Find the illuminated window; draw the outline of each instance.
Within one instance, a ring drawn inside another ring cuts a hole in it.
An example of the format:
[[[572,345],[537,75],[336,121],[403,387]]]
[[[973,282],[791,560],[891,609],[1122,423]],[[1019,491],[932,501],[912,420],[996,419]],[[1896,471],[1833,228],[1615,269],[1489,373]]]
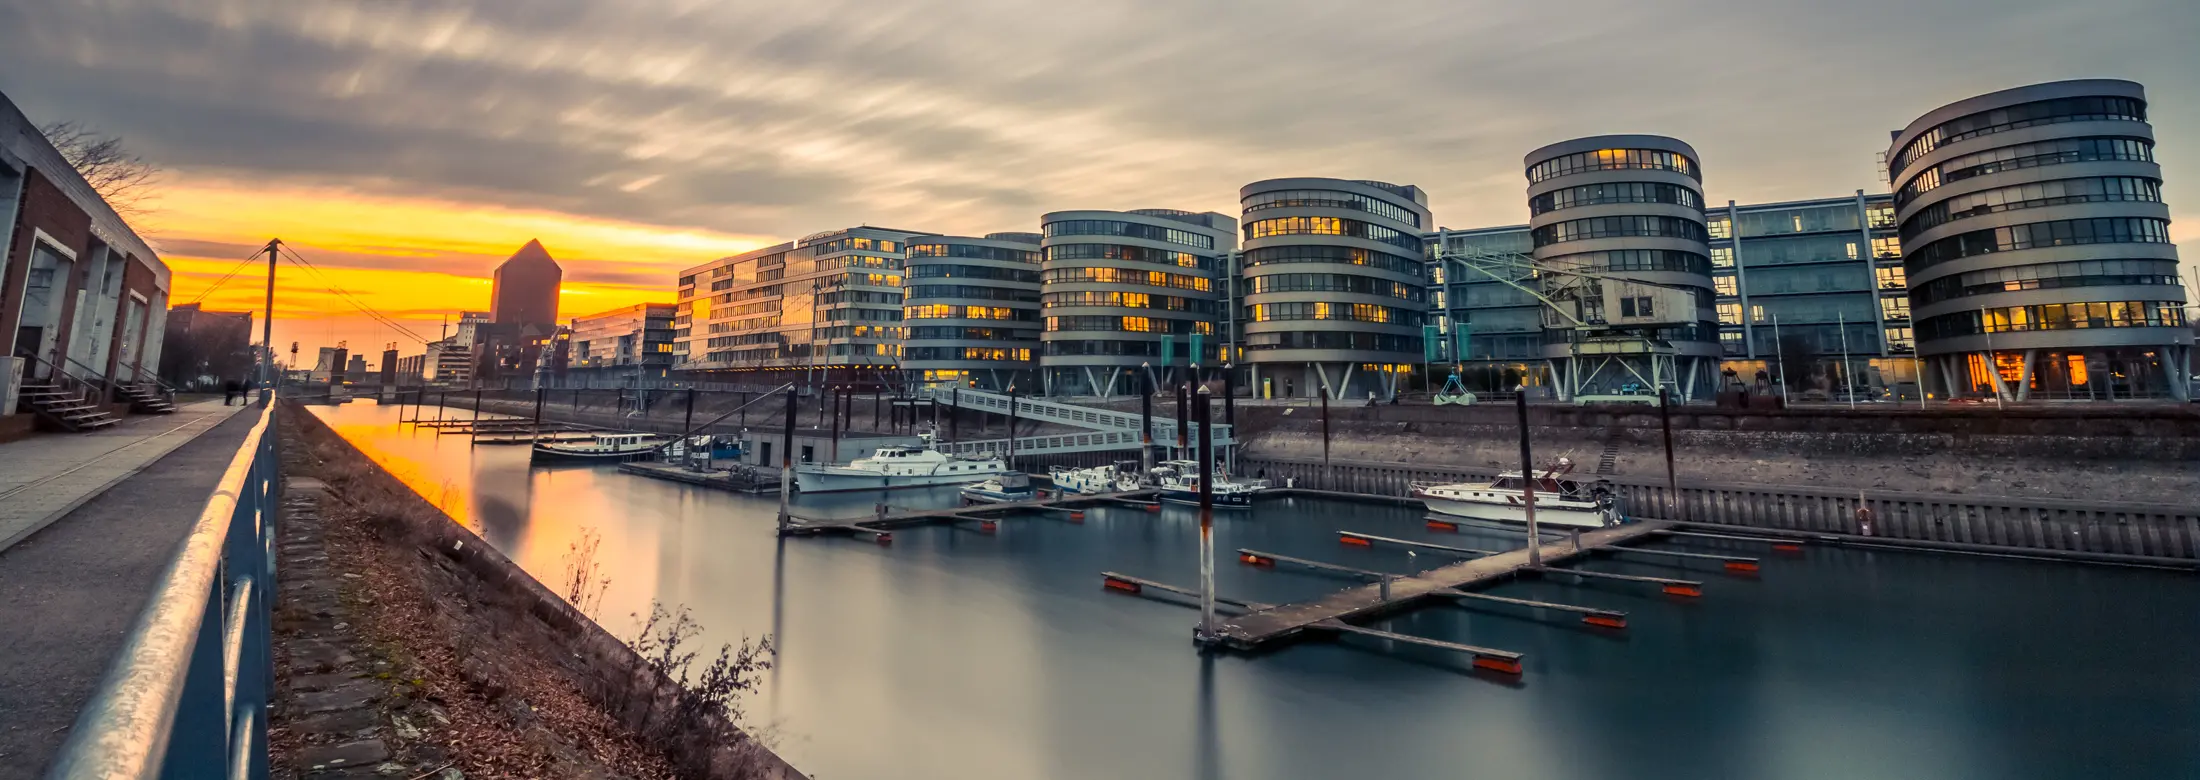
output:
[[[1723,296],[1736,296],[1738,292],[1735,276],[1714,276],[1717,294]]]
[[[1901,289],[1906,287],[1906,270],[1900,266],[1884,266],[1875,269],[1879,285],[1883,289]]]
[[[1734,250],[1730,247],[1716,247],[1711,250],[1712,263],[1714,267],[1723,268],[1730,268],[1734,266]]]
[[[1892,321],[1899,321],[1908,320],[1910,316],[1909,300],[1904,296],[1897,295],[1895,296],[1881,296],[1880,301],[1883,315],[1885,319]]]
[[[1707,225],[1709,238],[1720,239],[1731,238],[1731,223],[1729,219],[1724,217],[1708,220]]]
[[[1723,324],[1741,324],[1741,308],[1739,303],[1719,303],[1717,307],[1719,321]]]

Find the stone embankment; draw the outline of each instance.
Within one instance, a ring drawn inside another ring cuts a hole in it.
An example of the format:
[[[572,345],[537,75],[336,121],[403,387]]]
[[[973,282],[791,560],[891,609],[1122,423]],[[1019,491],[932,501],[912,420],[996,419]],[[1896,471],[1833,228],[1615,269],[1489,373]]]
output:
[[[604,778],[798,778],[802,775],[736,726],[713,715],[682,716],[682,689],[610,633],[373,463],[313,416],[293,407],[284,418],[286,494],[278,563],[283,588],[277,614],[278,682],[271,737],[277,776],[386,778],[541,777]]]

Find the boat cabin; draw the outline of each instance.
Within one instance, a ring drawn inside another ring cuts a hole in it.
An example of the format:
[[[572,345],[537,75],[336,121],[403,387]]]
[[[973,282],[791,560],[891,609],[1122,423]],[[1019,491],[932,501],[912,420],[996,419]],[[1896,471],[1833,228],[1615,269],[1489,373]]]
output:
[[[1581,495],[1582,487],[1577,481],[1541,475],[1535,482],[1535,490],[1540,494],[1570,497]],[[1519,473],[1509,473],[1501,475],[1490,483],[1490,488],[1505,491],[1524,491],[1526,481]]]

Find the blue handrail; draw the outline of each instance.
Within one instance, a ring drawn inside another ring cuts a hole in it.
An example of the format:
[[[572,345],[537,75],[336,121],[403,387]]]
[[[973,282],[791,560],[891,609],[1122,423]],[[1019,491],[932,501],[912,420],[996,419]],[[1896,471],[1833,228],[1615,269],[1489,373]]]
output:
[[[273,405],[268,406],[238,451],[165,572],[99,687],[82,711],[48,776],[54,780],[185,778],[235,778],[263,780],[268,776],[266,719],[273,680],[269,600],[275,585],[274,542],[280,467]]]

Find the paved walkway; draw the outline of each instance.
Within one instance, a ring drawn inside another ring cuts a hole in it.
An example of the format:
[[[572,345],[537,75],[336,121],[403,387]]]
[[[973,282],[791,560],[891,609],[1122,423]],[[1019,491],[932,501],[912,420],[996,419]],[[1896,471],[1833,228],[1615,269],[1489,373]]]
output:
[[[246,407],[203,401],[182,406],[172,415],[133,416],[108,429],[86,434],[44,434],[0,445],[0,552],[5,550],[63,516],[110,487],[132,475]]]
[[[260,414],[260,408],[224,407],[217,402],[188,405],[174,415],[133,418],[107,432],[81,435],[45,435],[0,445],[0,780],[38,778],[68,733],[83,702],[91,695],[160,576]]]

